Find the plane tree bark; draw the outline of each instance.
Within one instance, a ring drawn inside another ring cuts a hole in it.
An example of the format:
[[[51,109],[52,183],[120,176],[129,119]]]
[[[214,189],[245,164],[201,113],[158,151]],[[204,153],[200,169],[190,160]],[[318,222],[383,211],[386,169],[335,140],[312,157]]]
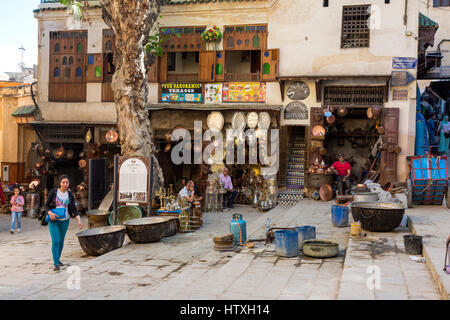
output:
[[[122,155],[129,156],[142,156],[154,158],[154,172],[156,177],[155,181],[156,187],[165,183],[162,170],[155,155],[155,146],[152,141],[152,127],[146,109],[148,93],[148,86],[147,71],[151,63],[155,61],[154,55],[149,58],[145,48],[150,31],[158,18],[161,6],[165,4],[168,0],[99,0],[102,10],[103,21],[115,32],[115,55],[114,59],[115,71],[112,80],[112,88],[117,111],[117,123],[121,145]]]

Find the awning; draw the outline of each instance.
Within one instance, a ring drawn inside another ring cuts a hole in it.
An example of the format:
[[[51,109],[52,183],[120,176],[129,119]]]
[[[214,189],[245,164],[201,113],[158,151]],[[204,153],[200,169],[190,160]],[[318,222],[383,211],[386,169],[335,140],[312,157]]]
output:
[[[279,105],[258,104],[253,104],[158,104],[150,105],[146,107],[147,111],[151,111],[168,109],[173,110],[188,110],[207,111],[236,110],[243,110],[247,111],[260,110],[265,110],[280,111],[283,106]]]
[[[36,109],[33,105],[29,105],[27,106],[22,106],[17,108],[11,115],[14,117],[22,117],[33,116]]]

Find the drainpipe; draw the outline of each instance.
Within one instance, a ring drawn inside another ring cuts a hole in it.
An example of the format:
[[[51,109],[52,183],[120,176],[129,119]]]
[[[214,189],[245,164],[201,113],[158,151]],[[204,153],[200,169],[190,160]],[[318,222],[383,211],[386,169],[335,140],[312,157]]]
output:
[[[405,0],[405,8],[403,20],[404,20],[404,25],[407,26],[408,16],[407,17],[408,4],[408,0]]]

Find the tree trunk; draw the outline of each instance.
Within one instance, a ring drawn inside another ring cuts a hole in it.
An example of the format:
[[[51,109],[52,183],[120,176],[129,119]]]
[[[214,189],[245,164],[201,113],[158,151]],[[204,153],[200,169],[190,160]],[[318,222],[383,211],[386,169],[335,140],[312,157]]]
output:
[[[148,89],[147,71],[149,66],[145,48],[151,28],[158,18],[161,5],[165,4],[165,0],[99,0],[103,10],[103,20],[115,33],[116,49],[114,61],[116,69],[112,79],[112,88],[117,110],[117,123],[121,145],[122,155],[153,157],[154,161],[155,189],[165,181],[161,168],[155,156],[155,147],[152,141],[152,133],[151,124],[145,107],[147,103]]]

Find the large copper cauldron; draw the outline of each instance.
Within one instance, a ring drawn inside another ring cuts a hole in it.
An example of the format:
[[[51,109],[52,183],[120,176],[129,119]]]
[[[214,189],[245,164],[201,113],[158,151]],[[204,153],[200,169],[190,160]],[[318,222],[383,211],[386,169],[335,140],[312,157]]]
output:
[[[107,226],[105,227],[95,228],[82,231],[76,234],[78,238],[80,244],[85,253],[91,256],[98,256],[119,248],[123,245],[126,229],[124,226]]]
[[[177,230],[177,217],[171,217],[167,216],[165,217],[149,217],[137,219],[130,220],[123,222],[124,226],[126,227],[127,233],[131,241],[138,243],[144,243],[155,242],[159,241],[162,237],[171,236],[175,235]]]
[[[397,228],[400,224],[404,214],[405,208],[402,204],[396,203],[367,202],[366,202],[352,202],[351,207],[352,215],[355,221],[360,221],[363,229],[374,232],[387,232]]]

